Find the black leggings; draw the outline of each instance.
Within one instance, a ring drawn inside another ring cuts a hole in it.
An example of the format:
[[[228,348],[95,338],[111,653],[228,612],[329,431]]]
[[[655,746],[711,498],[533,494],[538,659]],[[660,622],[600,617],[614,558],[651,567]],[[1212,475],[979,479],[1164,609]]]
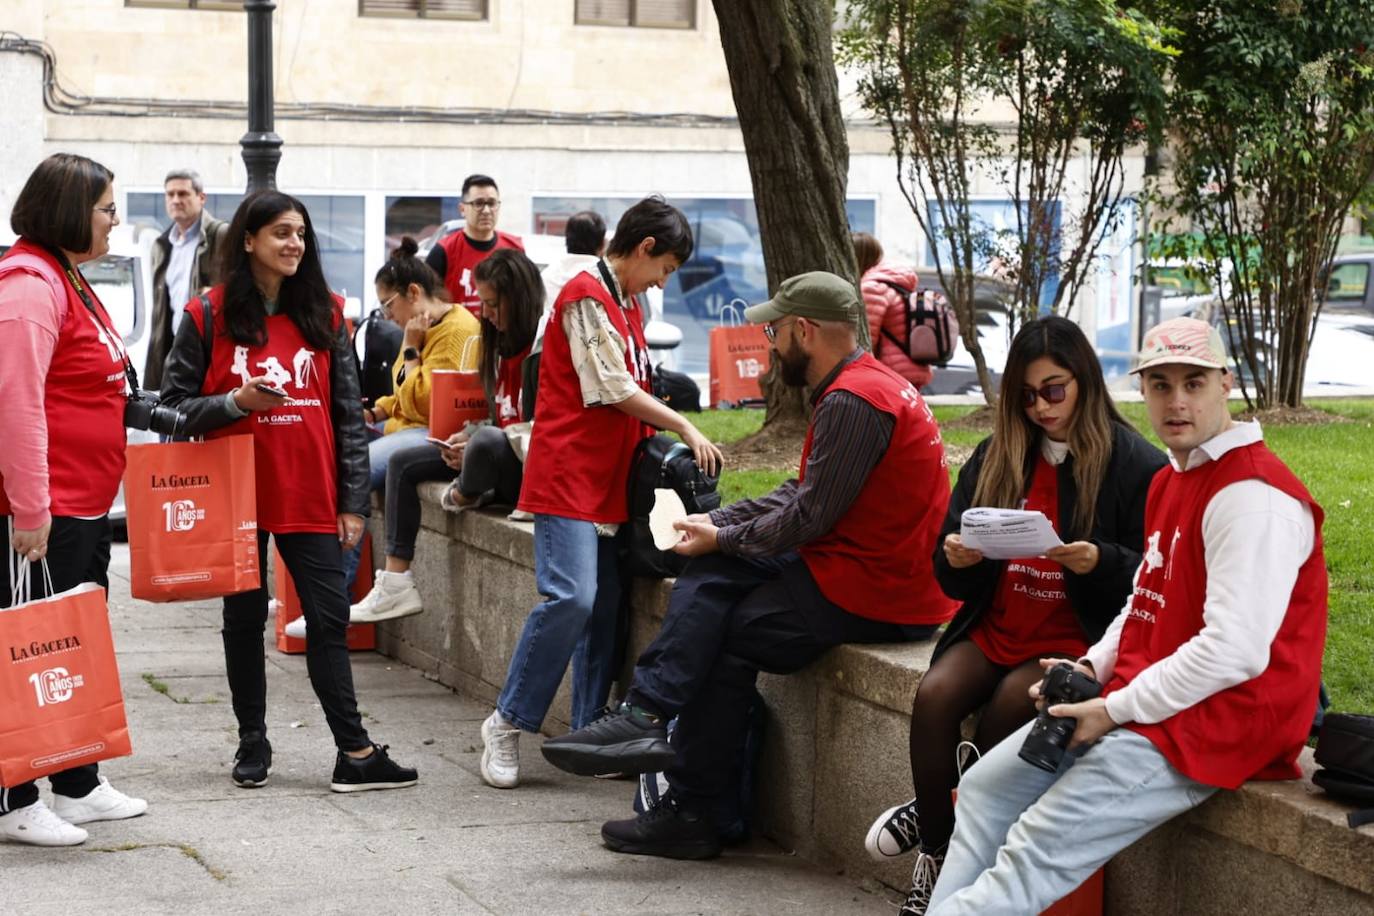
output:
[[[47,564],[55,593],[68,590],[86,582],[96,582],[108,591],[108,572],[112,537],[108,516],[95,519],[53,517],[48,541]],[[70,797],[83,797],[98,786],[98,765],[93,763],[51,774],[49,780],[54,793]],[[0,815],[33,804],[40,798],[36,782],[28,782],[10,788],[0,787]],[[0,608],[9,607],[11,592],[8,533],[10,517],[0,515],[0,534],[5,542],[0,550],[5,556],[0,565]],[[30,595],[34,598],[47,597],[40,564],[32,564],[30,568]]]
[[[341,549],[336,533],[272,534],[298,593],[307,628],[307,672],[337,746],[341,751],[363,750],[371,745],[357,709],[346,638],[350,606],[344,587]],[[268,532],[259,530],[258,541],[262,587],[224,598],[222,636],[233,709],[238,721],[240,738],[266,734],[266,670],[264,650],[264,630],[268,615],[266,556]]]
[[[465,497],[475,498],[489,491],[494,491],[494,504],[513,505],[518,501],[523,468],[502,430],[495,427],[482,427],[474,432],[464,451],[462,476],[442,461],[438,448],[429,443],[401,450],[393,454],[388,464],[385,492],[386,555],[408,561],[413,559],[421,518],[418,485],[427,481],[460,479],[459,488]]]
[[[981,755],[1033,718],[1036,711],[1027,691],[1044,674],[1035,658],[1010,669],[991,663],[973,641],[966,639],[952,645],[941,654],[922,679],[913,703],[909,747],[922,847],[928,852],[936,852],[947,846],[954,827],[954,809],[950,793],[957,783],[956,751],[961,737],[961,724],[971,713],[983,708],[973,740]]]

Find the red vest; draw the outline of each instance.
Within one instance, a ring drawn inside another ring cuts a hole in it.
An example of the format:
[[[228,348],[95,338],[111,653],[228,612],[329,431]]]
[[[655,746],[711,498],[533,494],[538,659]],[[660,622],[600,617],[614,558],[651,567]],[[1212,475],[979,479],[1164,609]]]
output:
[[[584,406],[579,378],[572,364],[569,344],[562,323],[564,305],[592,297],[604,306],[611,323],[626,344],[625,367],[642,389],[649,392],[651,373],[642,327],[642,309],[638,306],[622,311],[602,282],[589,272],[582,272],[566,283],[553,307],[545,333],[535,417],[525,465],[519,508],[524,511],[601,523],[622,523],[628,519],[627,484],[634,447],[647,434],[644,424],[612,405]]]
[[[87,283],[86,288],[101,319],[97,322],[66,277],[59,263],[48,251],[21,238],[0,262],[0,280],[13,271],[33,272],[66,293],[66,313],[44,381],[44,402],[48,441],[49,512],[58,517],[95,517],[107,514],[116,496],[125,466],[125,433],[123,417],[127,386],[124,364],[125,346],[107,312]],[[12,514],[0,480],[0,514]]]
[[[1150,484],[1145,519],[1148,545],[1120,637],[1117,663],[1103,696],[1127,686],[1143,669],[1167,657],[1202,630],[1207,579],[1202,528],[1203,511],[1218,492],[1230,484],[1255,478],[1306,504],[1313,511],[1314,541],[1313,551],[1300,568],[1283,622],[1271,645],[1268,667],[1259,676],[1213,695],[1159,723],[1126,725],[1150,740],[1178,771],[1199,782],[1232,790],[1250,778],[1283,779],[1301,776],[1296,760],[1307,739],[1318,694],[1327,620],[1327,580],[1321,533],[1323,513],[1300,481],[1262,442],[1230,450],[1220,458],[1184,472],[1163,467]]]
[[[495,405],[496,425],[503,428],[522,421],[522,369],[524,361],[528,356],[531,348],[527,347],[520,353],[512,356],[499,358],[496,375]]]
[[[281,314],[266,317],[266,342],[260,346],[239,345],[227,335],[223,313],[223,286],[217,286],[208,293],[213,309],[214,332],[210,363],[201,390],[202,395],[226,394],[253,376],[268,375],[271,382],[291,394],[282,406],[252,412],[248,416],[206,434],[207,439],[250,433],[254,439],[259,529],[274,533],[331,533],[337,531],[337,471],[334,427],[331,415],[330,352],[313,349],[290,318]],[[199,332],[202,325],[202,309],[196,304],[186,310]],[[335,326],[342,318],[343,301],[334,296]]]
[[[464,231],[457,231],[438,242],[446,253],[446,273],[443,281],[453,303],[464,306],[476,317],[480,318],[480,302],[472,275],[478,264],[496,250],[502,248],[511,248],[523,251],[523,244],[517,236],[497,231],[494,244],[489,250],[479,250],[471,246]]]
[[[950,484],[940,432],[933,415],[915,387],[866,352],[843,369],[822,396],[822,400],[837,391],[849,391],[895,419],[894,429],[886,452],[870,473],[861,492],[830,532],[802,546],[799,551],[826,598],[853,614],[874,620],[913,625],[945,623],[954,615],[957,605],[943,594],[933,574],[932,555],[950,496]],[[801,480],[805,473],[815,425],[808,431],[801,459]]]

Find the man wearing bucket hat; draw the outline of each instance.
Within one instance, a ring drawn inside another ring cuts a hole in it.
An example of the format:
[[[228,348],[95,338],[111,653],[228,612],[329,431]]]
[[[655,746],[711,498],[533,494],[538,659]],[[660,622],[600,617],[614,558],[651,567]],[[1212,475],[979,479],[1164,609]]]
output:
[[[628,696],[617,712],[543,746],[546,759],[578,775],[665,770],[670,789],[657,805],[636,819],[608,822],[602,829],[603,842],[614,851],[682,858],[710,858],[722,850],[713,811],[725,811],[758,671],[791,674],[842,642],[891,642],[928,638],[955,610],[934,579],[931,557],[950,491],[940,430],[916,388],[857,346],[852,322],[862,307],[854,284],[827,272],[810,272],[785,280],[771,300],[745,310],[747,320],[763,325],[786,384],[810,387],[813,415],[801,456],[801,474],[765,496],[680,520],[678,552],[695,558],[676,581],[660,634],[639,658]],[[664,726],[674,715],[678,720],[669,745]]]
[[[934,916],[990,912],[1039,912],[1068,893],[1112,856],[1164,822],[1202,802],[1218,789],[1234,789],[1249,779],[1299,778],[1298,760],[1316,707],[1327,615],[1327,579],[1321,543],[1322,511],[1292,472],[1264,444],[1258,422],[1233,422],[1226,402],[1233,382],[1217,329],[1195,319],[1178,317],[1148,331],[1137,367],[1152,427],[1168,449],[1171,461],[1151,482],[1146,511],[1147,546],[1131,598],[1106,633],[1074,667],[1103,684],[1100,697],[1048,708],[1048,714],[1077,720],[1068,751],[1052,773],[1018,758],[1031,724],[998,745],[967,773],[960,785],[953,840],[926,912]]]

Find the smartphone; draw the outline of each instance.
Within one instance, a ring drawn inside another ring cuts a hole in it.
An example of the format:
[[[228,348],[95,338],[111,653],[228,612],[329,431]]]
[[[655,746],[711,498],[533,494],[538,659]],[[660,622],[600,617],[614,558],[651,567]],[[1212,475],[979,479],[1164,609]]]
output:
[[[285,399],[289,398],[289,394],[285,390],[262,383],[255,384],[257,390],[278,398]]]
[[[426,437],[426,441],[427,441],[443,448],[451,448],[446,440],[433,437]]]

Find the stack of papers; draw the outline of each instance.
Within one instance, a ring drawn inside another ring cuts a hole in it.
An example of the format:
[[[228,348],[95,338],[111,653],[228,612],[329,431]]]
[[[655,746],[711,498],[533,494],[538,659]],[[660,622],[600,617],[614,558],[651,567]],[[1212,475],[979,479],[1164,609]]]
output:
[[[970,508],[961,515],[961,540],[964,547],[981,551],[986,559],[1007,559],[1042,556],[1049,549],[1063,545],[1050,522],[1042,512],[991,508]]]

